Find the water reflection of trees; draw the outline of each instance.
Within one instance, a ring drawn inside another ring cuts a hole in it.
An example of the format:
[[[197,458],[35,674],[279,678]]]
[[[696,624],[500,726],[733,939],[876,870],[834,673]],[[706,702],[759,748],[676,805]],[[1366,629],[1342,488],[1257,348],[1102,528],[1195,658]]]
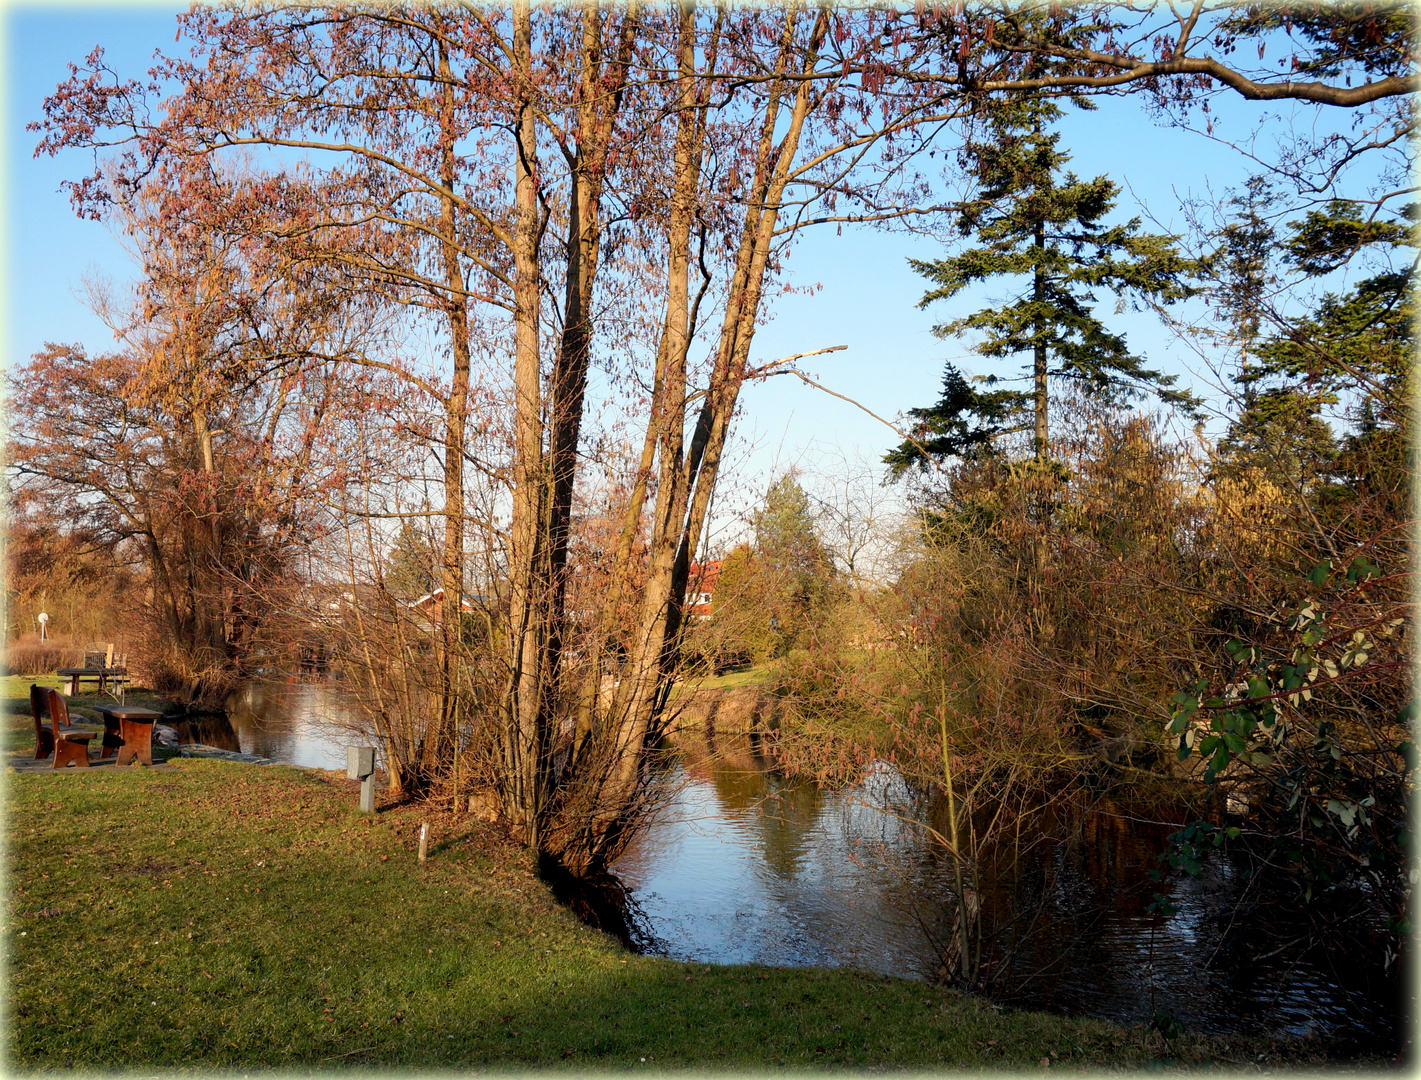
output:
[[[176,721],[174,725],[181,744],[202,744],[226,750],[240,751],[240,741],[236,730],[226,716],[218,714],[204,714],[195,716],[191,715]]]
[[[689,732],[677,742],[685,757],[687,771],[708,778],[720,809],[726,818],[752,830],[768,869],[781,878],[792,879],[803,864],[809,846],[807,836],[815,826],[824,795],[814,784],[789,782],[774,773],[758,735],[692,737]]]
[[[1231,971],[1226,939],[1229,915],[1239,903],[1253,904],[1258,889],[1241,870],[1221,862],[1203,877],[1172,886],[1179,914],[1166,920],[1147,909],[1158,884],[1148,878],[1165,837],[1177,827],[1178,808],[1161,798],[1106,798],[1079,789],[1021,803],[1000,816],[990,842],[973,849],[975,881],[968,899],[978,907],[983,935],[983,986],[1001,1001],[1146,1022],[1160,1006],[1187,1022],[1235,1030],[1281,1030],[1307,1016],[1365,1016],[1384,1035],[1387,1021],[1363,971],[1330,974],[1304,956],[1282,954],[1257,972]],[[859,784],[835,790],[784,779],[761,747],[745,736],[707,738],[699,732],[684,732],[674,744],[682,765],[675,775],[696,785],[695,811],[736,835],[727,859],[749,859],[753,880],[735,900],[734,917],[768,899],[774,907],[737,930],[767,938],[757,955],[772,962],[846,965],[929,978],[952,938],[958,906],[950,853],[921,824],[945,831],[945,810],[936,791],[918,791],[887,763],[874,763]],[[978,832],[987,832],[988,806],[973,806]],[[703,861],[686,872],[713,876],[718,870]],[[714,919],[719,909],[702,907],[697,917]]]
[[[371,741],[368,729],[342,700],[338,686],[294,681],[261,680],[248,683],[226,698],[223,712],[189,714],[174,722],[181,743],[200,743],[226,750],[251,752],[279,761],[297,764],[328,763],[325,767],[339,767],[344,744]]]

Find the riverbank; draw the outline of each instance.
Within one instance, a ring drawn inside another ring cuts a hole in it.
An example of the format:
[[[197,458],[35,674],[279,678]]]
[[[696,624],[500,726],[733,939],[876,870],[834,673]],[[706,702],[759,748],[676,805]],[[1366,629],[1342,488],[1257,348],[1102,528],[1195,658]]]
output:
[[[488,1065],[615,1069],[901,1068],[1062,1066],[1137,1068],[1156,1062],[1291,1067],[1323,1060],[1310,1046],[1282,1047],[1192,1037],[1170,1047],[1145,1030],[1004,1009],[927,984],[839,971],[693,965],[634,955],[578,922],[534,875],[531,858],[468,818],[433,820],[428,861],[416,861],[420,807],[390,805],[371,818],[357,813],[355,784],[328,773],[180,758],[168,770],[10,775],[7,796],[8,854],[9,1062],[18,1069],[167,1067],[200,1071],[241,1067],[451,1068]]]

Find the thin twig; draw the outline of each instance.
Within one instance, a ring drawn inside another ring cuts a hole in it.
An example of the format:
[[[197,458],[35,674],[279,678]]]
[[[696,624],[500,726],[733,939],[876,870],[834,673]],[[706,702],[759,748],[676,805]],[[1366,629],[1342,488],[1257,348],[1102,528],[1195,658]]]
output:
[[[339,1058],[366,1051],[375,1049],[375,1047],[360,1048],[345,1052],[341,1054],[333,1055],[322,1058],[321,1060],[333,1060]]]
[[[911,443],[923,456],[925,460],[932,461],[941,469],[942,465],[917,439],[901,430],[894,424],[875,413],[860,402],[845,395],[829,389],[803,373],[795,369],[769,371],[763,377],[786,374],[793,374],[809,385],[853,405],[888,427],[906,441]]]

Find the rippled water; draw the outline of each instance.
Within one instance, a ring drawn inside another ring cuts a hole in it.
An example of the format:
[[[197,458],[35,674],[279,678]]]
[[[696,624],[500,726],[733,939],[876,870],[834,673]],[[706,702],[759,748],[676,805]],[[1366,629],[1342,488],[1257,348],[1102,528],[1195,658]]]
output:
[[[936,977],[952,920],[951,864],[907,818],[921,814],[909,790],[889,767],[880,763],[861,786],[838,792],[783,782],[750,742],[719,740],[716,747],[685,745],[681,761],[664,775],[667,803],[652,825],[613,867],[642,914],[646,950],[687,961],[845,967],[926,979]],[[1144,910],[1158,886],[1147,877],[1170,826],[1134,821],[1116,807],[1066,823],[1026,851],[1015,868],[983,884],[982,904],[989,921],[1017,944],[1000,984],[1013,1003],[1134,1023],[1149,1021],[1160,1007],[1194,1030],[1393,1039],[1397,1030],[1396,981],[1358,955],[1333,958],[1288,954],[1232,971],[1219,943],[1244,890],[1244,875],[1224,861],[1211,863],[1202,878],[1172,881],[1169,892],[1178,913],[1165,919]]]

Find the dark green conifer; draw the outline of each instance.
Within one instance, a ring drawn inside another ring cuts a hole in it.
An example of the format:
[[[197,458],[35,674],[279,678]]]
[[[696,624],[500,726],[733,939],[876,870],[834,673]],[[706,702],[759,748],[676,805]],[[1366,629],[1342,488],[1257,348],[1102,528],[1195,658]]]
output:
[[[1024,430],[1029,416],[1038,462],[1048,458],[1048,384],[1051,379],[1072,379],[1093,394],[1109,397],[1132,396],[1148,389],[1166,403],[1189,404],[1189,394],[1169,389],[1175,378],[1149,368],[1093,312],[1104,293],[1139,304],[1169,304],[1192,294],[1187,281],[1197,267],[1179,252],[1175,236],[1142,233],[1138,217],[1120,225],[1105,225],[1120,188],[1104,175],[1086,181],[1063,169],[1070,156],[1058,148],[1059,134],[1048,129],[1062,110],[1051,100],[1022,98],[993,108],[979,138],[967,141],[964,153],[979,194],[960,209],[958,228],[978,244],[948,258],[911,264],[935,284],[921,299],[920,307],[951,298],[975,283],[1004,278],[1024,286],[1013,299],[940,324],[933,331],[942,338],[973,330],[983,338],[973,349],[984,357],[1003,359],[1028,354],[1031,390],[975,391],[949,364],[943,399],[927,410],[917,410],[919,445],[907,441],[885,459],[899,471],[925,460],[923,454],[957,453],[1002,431]],[[984,380],[990,385],[1003,377],[993,373]]]

